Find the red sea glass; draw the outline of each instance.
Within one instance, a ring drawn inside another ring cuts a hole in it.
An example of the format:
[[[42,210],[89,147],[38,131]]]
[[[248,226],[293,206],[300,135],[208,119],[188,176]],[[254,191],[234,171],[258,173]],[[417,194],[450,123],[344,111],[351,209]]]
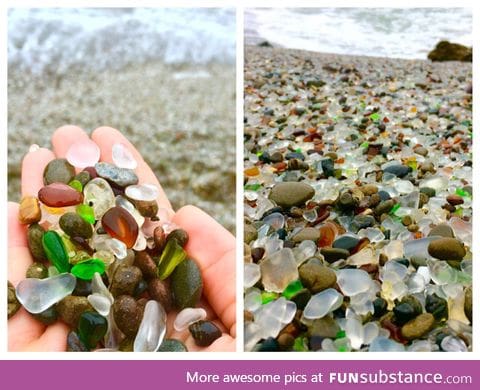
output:
[[[38,197],[41,202],[47,206],[52,207],[62,207],[71,206],[79,204],[83,202],[83,194],[66,184],[62,183],[52,183],[40,189],[38,193]]]
[[[128,211],[121,207],[116,206],[109,209],[102,217],[102,226],[110,236],[123,242],[128,248],[132,248],[136,242],[139,230],[138,225],[133,216]]]

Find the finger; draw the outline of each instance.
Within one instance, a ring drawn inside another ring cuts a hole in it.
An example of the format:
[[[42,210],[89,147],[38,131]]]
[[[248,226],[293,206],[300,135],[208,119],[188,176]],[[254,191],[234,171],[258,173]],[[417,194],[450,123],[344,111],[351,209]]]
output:
[[[15,286],[22,280],[24,279],[28,268],[33,262],[30,252],[27,246],[26,233],[26,226],[20,224],[18,220],[18,204],[9,202],[8,207],[8,224],[9,228],[8,241],[8,280]]]
[[[21,184],[22,190],[22,196],[37,196],[40,189],[44,186],[43,179],[43,171],[48,163],[55,158],[53,152],[45,148],[40,148],[26,154],[22,162]]]
[[[88,140],[90,138],[85,131],[79,127],[71,125],[67,125],[58,128],[54,133],[52,137],[52,141],[53,151],[57,158],[65,158],[68,150],[73,143],[84,140]]]
[[[13,317],[8,320],[8,351],[21,351],[28,347],[29,344],[40,337],[44,331],[45,327],[41,322],[35,320],[25,309],[21,308]]]
[[[216,314],[233,336],[235,332],[235,246],[235,238],[224,228],[204,212],[193,206],[185,206],[178,211],[173,218],[173,222],[186,230],[189,236],[189,240],[185,248],[190,257],[196,260],[201,272],[204,284],[204,295]]]
[[[47,327],[42,335],[38,339],[34,340],[23,348],[23,351],[36,352],[62,352],[66,351],[67,347],[66,343],[69,330],[67,325],[60,322],[56,322],[56,323]]]
[[[69,331],[69,329],[67,325],[61,322],[57,322],[53,324],[48,326],[42,336],[36,342],[31,345],[31,351],[54,352],[62,352],[66,351],[67,347],[67,338]]]
[[[204,349],[201,350],[201,352],[235,352],[236,350],[236,342],[234,338],[230,336],[226,335],[218,339],[208,347]]]
[[[20,223],[18,218],[19,208],[19,204],[14,202],[8,202],[8,247],[27,247],[27,240],[26,236],[27,230],[27,226]]]
[[[100,148],[101,152],[101,161],[112,163],[112,148],[115,143],[120,143],[127,147],[134,157],[137,163],[136,173],[139,179],[139,183],[146,183],[156,185],[159,190],[158,203],[160,208],[172,209],[171,205],[164,191],[153,172],[140,154],[132,144],[118,130],[108,127],[98,127],[92,134],[92,138]]]

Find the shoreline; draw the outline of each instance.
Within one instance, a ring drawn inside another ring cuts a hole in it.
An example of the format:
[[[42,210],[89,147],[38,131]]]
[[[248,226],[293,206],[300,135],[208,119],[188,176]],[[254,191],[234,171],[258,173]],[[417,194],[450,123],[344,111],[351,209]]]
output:
[[[425,58],[413,59],[393,57],[372,56],[364,55],[353,55],[333,53],[312,51],[308,50],[290,48],[276,47],[278,46],[268,47],[262,47],[257,45],[247,44],[245,47],[245,53],[257,53],[262,50],[269,51],[273,56],[282,55],[311,56],[320,60],[354,61],[387,62],[392,62],[396,63],[401,62],[406,65],[414,63],[421,64],[426,64],[443,67],[448,67],[454,64],[472,68],[472,63],[470,62],[447,61],[443,62],[433,62]],[[248,58],[246,54],[244,58]]]

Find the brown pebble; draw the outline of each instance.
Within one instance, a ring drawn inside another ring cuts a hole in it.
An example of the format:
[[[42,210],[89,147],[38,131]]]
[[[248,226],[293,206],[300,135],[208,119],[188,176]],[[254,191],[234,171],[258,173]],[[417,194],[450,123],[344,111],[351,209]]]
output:
[[[181,229],[174,229],[167,237],[167,241],[172,240],[172,239],[176,240],[178,244],[182,247],[184,247],[188,242],[188,234],[185,230]]]
[[[412,340],[420,338],[431,330],[434,324],[435,320],[434,316],[430,313],[423,313],[408,322],[402,326],[401,331],[402,336],[408,340]]]
[[[148,283],[148,291],[151,298],[161,303],[165,310],[168,312],[172,309],[173,305],[173,298],[169,284],[167,280],[163,281],[157,278],[153,278]]]
[[[113,277],[110,289],[111,293],[115,297],[122,295],[133,295],[134,292],[138,284],[142,279],[142,272],[138,267],[134,266],[120,266],[116,271]]]
[[[36,223],[29,226],[27,232],[27,244],[30,251],[34,259],[40,261],[47,260],[47,259],[42,243],[42,239],[45,232],[43,227],[37,223]]]
[[[291,348],[294,345],[295,339],[293,336],[287,333],[284,333],[280,335],[277,340],[279,345],[282,350],[287,350]]]
[[[80,317],[84,312],[89,311],[94,311],[94,309],[88,301],[86,297],[82,296],[74,296],[70,295],[61,300],[57,305],[57,310],[59,318],[68,325],[72,328],[77,328]]]
[[[419,230],[419,226],[416,224],[411,224],[409,225],[408,225],[407,229],[409,230],[407,231],[413,232],[417,232]]]
[[[166,242],[166,236],[164,230],[161,226],[159,226],[154,229],[153,237],[154,239],[155,251],[159,253],[164,249]]]
[[[251,322],[255,321],[254,320],[254,316],[250,311],[244,310],[244,323]]]
[[[413,222],[412,218],[408,215],[407,215],[402,218],[402,223],[404,226],[408,226],[412,224]]]
[[[134,337],[129,337],[131,338],[125,338],[124,341],[123,339],[119,345],[119,351],[124,352],[133,352],[134,344]]]
[[[21,224],[30,224],[35,223],[40,221],[41,217],[41,212],[40,205],[38,199],[32,196],[26,196],[20,201],[18,219]]]
[[[379,194],[377,193],[373,194],[368,198],[368,204],[370,208],[374,208],[380,204],[381,200],[381,198]]]
[[[244,251],[244,263],[252,263],[253,259],[252,260],[252,255],[250,246],[244,243],[243,245]]]
[[[385,253],[380,253],[379,258],[379,264],[382,266],[389,260],[387,255],[383,254]]]
[[[419,196],[419,208],[421,208],[430,201],[428,195],[424,193],[420,193]]]
[[[133,297],[125,295],[122,295],[116,298],[112,306],[113,314],[115,322],[118,328],[127,336],[135,336],[137,332],[141,322],[143,315],[143,311],[141,307]]]
[[[428,246],[428,253],[432,256],[438,259],[443,260],[452,260],[461,261],[466,254],[466,250],[462,242],[454,238],[443,237],[430,242]]]
[[[135,252],[135,258],[134,265],[142,271],[143,277],[147,280],[157,277],[157,268],[156,264],[150,255],[145,251]]]
[[[303,285],[307,288],[313,293],[317,293],[326,289],[334,286],[336,282],[336,276],[335,272],[331,269],[327,267],[317,264],[313,263],[308,263],[301,266],[299,270],[299,277]]]
[[[17,313],[17,312],[21,307],[21,305],[16,296],[16,293],[15,288],[11,282],[8,282],[8,318],[10,318]]]
[[[150,201],[141,201],[135,200],[128,198],[134,205],[140,214],[141,215],[146,218],[155,218],[157,215],[159,209],[158,204],[156,200]]]
[[[263,247],[259,247],[257,248],[253,248],[251,251],[252,260],[256,263],[262,259],[265,253],[265,249]]]
[[[43,279],[48,277],[48,270],[46,266],[41,263],[37,262],[33,262],[29,267],[26,272],[26,278],[30,278]]]
[[[454,194],[450,194],[452,195],[448,195],[446,199],[450,205],[455,206],[463,204],[464,202],[463,198],[461,196]]]

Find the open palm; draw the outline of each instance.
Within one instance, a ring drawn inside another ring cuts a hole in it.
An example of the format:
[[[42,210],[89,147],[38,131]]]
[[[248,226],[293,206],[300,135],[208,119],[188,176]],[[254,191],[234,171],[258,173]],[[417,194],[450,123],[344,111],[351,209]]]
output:
[[[138,163],[136,171],[140,183],[148,183],[157,185],[159,189],[158,203],[160,208],[171,210],[172,221],[186,231],[190,238],[185,248],[189,256],[197,262],[201,271],[204,284],[203,296],[199,306],[203,307],[207,312],[207,318],[215,322],[222,331],[223,335],[207,348],[199,348],[188,331],[177,332],[172,328],[176,313],[169,313],[167,321],[167,337],[182,340],[190,351],[235,351],[235,238],[211,217],[194,206],[186,206],[174,213],[168,200],[160,184],[152,171],[132,144],[118,131],[109,127],[99,127],[92,133],[91,138],[99,146],[101,153],[100,161],[112,162],[111,154],[113,144],[122,143],[129,148]],[[10,351],[65,351],[68,326],[59,321],[46,327],[30,315],[25,309],[21,308],[8,322],[8,342]],[[64,158],[71,144],[89,137],[82,129],[74,126],[64,126],[56,130],[52,138],[53,151],[43,148],[28,153],[24,158],[22,166],[22,196],[32,195],[36,196],[43,183],[43,171],[48,162],[55,158]],[[8,267],[9,280],[15,285],[25,278],[26,270],[34,262],[27,246],[26,227],[18,222],[18,204],[10,201],[8,209],[9,238]]]

